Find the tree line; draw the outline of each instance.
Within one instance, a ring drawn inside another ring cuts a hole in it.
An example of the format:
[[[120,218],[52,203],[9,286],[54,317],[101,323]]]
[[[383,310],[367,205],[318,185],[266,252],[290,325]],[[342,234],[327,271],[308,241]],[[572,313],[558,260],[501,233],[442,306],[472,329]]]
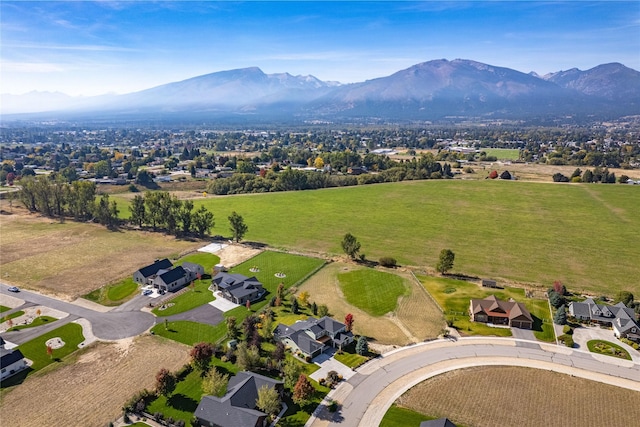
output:
[[[262,170],[258,176],[252,173],[237,173],[228,178],[219,178],[211,182],[208,187],[208,192],[219,195],[249,193],[303,190],[361,185],[409,180],[437,179],[450,178],[454,175],[448,162],[443,165],[434,158],[430,153],[404,162],[392,162],[391,167],[374,174],[349,175],[335,174],[328,172],[298,170],[288,167],[279,172]]]

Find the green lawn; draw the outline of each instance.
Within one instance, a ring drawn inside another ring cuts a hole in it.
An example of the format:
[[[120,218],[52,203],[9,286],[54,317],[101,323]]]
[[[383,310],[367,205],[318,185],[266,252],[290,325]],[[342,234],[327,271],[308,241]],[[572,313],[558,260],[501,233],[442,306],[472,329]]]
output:
[[[40,316],[33,319],[33,321],[29,324],[21,325],[17,325],[7,330],[8,331],[13,331],[25,329],[43,325],[48,324],[59,319],[49,316]]]
[[[4,316],[0,318],[0,323],[23,315],[25,311],[19,310],[15,312],[8,315]]]
[[[62,359],[73,352],[78,350],[78,346],[84,339],[81,326],[75,323],[70,323],[65,325],[19,346],[18,347],[25,357],[33,361],[32,370],[37,371],[54,362]],[[62,348],[53,350],[52,356],[47,355],[45,341],[55,337],[59,337],[66,343]]]
[[[509,328],[494,328],[481,323],[470,321],[468,312],[471,299],[482,299],[494,294],[498,299],[507,300],[512,298],[516,301],[524,303],[534,318],[534,333],[539,340],[554,342],[554,337],[547,300],[525,298],[524,289],[516,288],[493,289],[481,287],[475,283],[459,280],[420,275],[417,277],[427,290],[444,310],[446,319],[453,322],[454,326],[462,333],[466,335],[483,335],[512,336]]]
[[[138,288],[138,284],[134,281],[132,277],[128,277],[118,284],[113,286],[108,287],[107,296],[111,301],[120,301],[126,298],[135,292]]]
[[[208,288],[211,284],[210,279],[206,279],[198,280],[194,281],[194,285],[193,288],[189,286],[185,292],[170,300],[168,303],[175,304],[163,310],[161,310],[158,306],[151,311],[158,316],[168,316],[184,312],[208,303],[216,299]]]
[[[11,310],[11,308],[6,306],[0,305],[0,313]]]
[[[400,407],[394,404],[393,404],[385,414],[381,422],[380,427],[419,427],[421,422],[434,419],[433,417],[428,417],[412,410]]]
[[[174,321],[168,322],[167,329],[164,322],[159,323],[153,327],[151,331],[155,334],[161,336],[192,346],[196,343],[201,342],[216,342],[224,337],[226,333],[226,326],[224,322],[216,326],[212,326],[189,321]]]
[[[184,256],[174,263],[175,266],[181,265],[185,262],[197,263],[203,266],[205,274],[210,274],[216,264],[220,263],[220,258],[216,255],[210,253],[202,252],[197,252]]]
[[[161,396],[149,404],[146,411],[152,414],[157,412],[161,412],[165,418],[171,417],[175,420],[183,419],[188,426],[198,405],[203,394],[202,389],[202,379],[198,370],[193,370],[185,379],[177,384],[176,388],[170,397]]]
[[[587,346],[590,352],[601,354],[628,360],[633,360],[629,354],[625,349],[618,345],[614,343],[602,340],[591,340],[587,342]]]
[[[334,356],[335,359],[347,366],[353,368],[357,367],[368,360],[368,358],[355,353],[344,352],[341,354],[336,353]]]
[[[473,181],[451,180],[428,180],[321,190],[218,197],[194,201],[196,210],[202,204],[212,211],[218,220],[213,232],[228,235],[227,218],[233,210],[242,214],[249,229],[245,239],[265,243],[275,247],[341,254],[340,240],[347,231],[356,236],[369,260],[392,255],[399,263],[434,268],[442,248],[449,248],[457,255],[453,271],[480,277],[501,278],[549,287],[556,279],[562,281],[574,292],[586,291],[613,296],[620,289],[640,295],[640,284],[632,278],[640,277],[640,270],[633,241],[640,241],[640,216],[634,214],[640,204],[640,192],[631,185],[561,185],[487,180]],[[598,233],[591,233],[585,224],[597,224]],[[317,219],[311,226],[309,218]]]
[[[394,311],[399,297],[408,293],[408,288],[404,283],[403,279],[398,276],[392,274],[371,269],[360,269],[352,271],[338,274],[339,283],[347,301],[351,304],[374,316],[381,316],[389,312]]]

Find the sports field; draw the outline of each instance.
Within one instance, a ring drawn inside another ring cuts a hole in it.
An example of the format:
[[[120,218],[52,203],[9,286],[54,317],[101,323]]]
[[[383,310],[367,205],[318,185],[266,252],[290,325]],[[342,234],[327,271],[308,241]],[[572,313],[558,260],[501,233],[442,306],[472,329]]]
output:
[[[341,254],[340,241],[348,231],[357,237],[367,258],[375,260],[382,256],[393,256],[401,263],[433,270],[441,248],[450,248],[456,255],[453,272],[514,282],[532,283],[547,287],[559,279],[572,291],[612,295],[623,289],[640,294],[640,285],[636,279],[640,274],[640,248],[632,242],[640,241],[640,217],[636,214],[640,201],[640,189],[636,186],[589,184],[564,185],[506,181],[433,181],[406,182],[312,191],[216,197],[196,200],[194,204],[207,206],[217,217],[213,234],[229,235],[227,217],[234,210],[240,213],[249,227],[246,239],[284,248]]]

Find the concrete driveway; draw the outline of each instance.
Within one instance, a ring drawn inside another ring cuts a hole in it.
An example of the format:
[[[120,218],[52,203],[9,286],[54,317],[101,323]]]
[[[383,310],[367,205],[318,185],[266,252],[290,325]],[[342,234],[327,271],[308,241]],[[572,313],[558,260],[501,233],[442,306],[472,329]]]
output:
[[[513,337],[518,339],[534,341],[538,341],[537,340],[532,330],[529,330],[517,328],[512,327],[511,330]]]
[[[616,344],[624,348],[631,356],[633,361],[640,362],[640,352],[625,344],[618,340],[614,335],[613,330],[594,326],[592,327],[582,327],[574,329],[573,339],[576,345],[575,348],[578,348],[584,351],[589,351],[587,347],[587,342],[594,339],[608,341]]]
[[[335,348],[325,352],[313,359],[313,363],[321,367],[310,375],[311,378],[317,381],[322,378],[326,378],[329,371],[335,371],[345,379],[346,381],[356,373],[349,367],[336,360],[333,356],[335,352]]]

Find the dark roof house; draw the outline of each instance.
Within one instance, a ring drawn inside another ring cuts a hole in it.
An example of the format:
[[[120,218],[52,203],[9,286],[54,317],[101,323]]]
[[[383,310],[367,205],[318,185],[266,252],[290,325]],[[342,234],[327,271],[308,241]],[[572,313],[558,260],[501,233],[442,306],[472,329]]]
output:
[[[161,260],[157,260],[152,264],[144,267],[135,272],[133,276],[134,281],[141,284],[146,284],[150,283],[154,276],[161,270],[167,270],[172,268],[173,264],[166,258]]]
[[[19,372],[28,367],[23,355],[19,349],[6,349],[3,344],[0,348],[0,380],[7,378]]]
[[[259,389],[265,386],[270,388],[274,388],[282,393],[284,383],[255,373],[243,371],[230,378],[227,392],[223,397],[209,396],[203,396],[194,414],[200,426],[221,427],[261,427],[266,425],[267,414],[257,409],[256,404]]]
[[[531,315],[524,305],[524,304],[513,301],[503,301],[495,297],[495,294],[482,299],[472,299],[470,302],[470,312],[472,321],[502,325],[506,325],[523,329],[532,329],[533,325],[533,319]]]
[[[259,299],[265,293],[262,283],[258,281],[256,277],[249,278],[240,274],[234,274],[223,272],[219,272],[213,277],[211,286],[209,289],[213,291],[219,291],[224,298],[237,304],[243,304],[247,301],[253,301]]]
[[[326,316],[320,319],[309,317],[307,320],[299,321],[290,326],[279,324],[274,331],[274,337],[295,350],[299,351],[307,357],[316,357],[329,347],[341,347],[352,342],[354,338],[353,333],[346,330],[346,325]]]
[[[640,343],[640,327],[637,323],[634,310],[625,306],[621,301],[615,305],[611,306],[600,304],[596,304],[593,299],[589,298],[582,302],[571,302],[568,307],[570,315],[579,319],[613,327],[614,335],[619,338],[627,338]]]

